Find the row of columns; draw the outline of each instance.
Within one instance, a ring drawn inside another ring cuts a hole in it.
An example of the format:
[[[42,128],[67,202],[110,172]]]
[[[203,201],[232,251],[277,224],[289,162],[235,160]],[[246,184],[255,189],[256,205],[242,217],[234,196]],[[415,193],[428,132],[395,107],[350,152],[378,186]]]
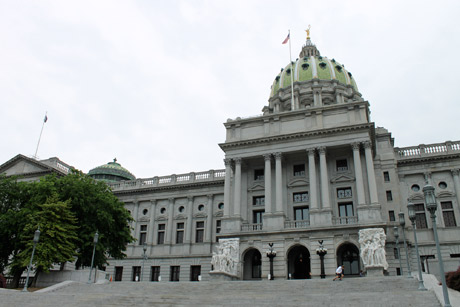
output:
[[[165,235],[165,244],[171,244],[174,240],[174,198],[168,198],[169,202],[167,206],[168,210],[168,214],[167,227]],[[212,242],[213,216],[213,195],[209,193],[207,201],[207,213],[204,242]],[[155,237],[155,215],[157,204],[157,200],[151,200],[150,213],[147,232],[147,245],[151,246],[154,245]],[[186,228],[184,242],[186,244],[192,243],[193,215],[193,197],[189,196],[188,198]],[[139,238],[140,225],[144,225],[139,220],[139,203],[137,200],[134,204],[133,217],[135,221],[133,229],[134,231],[133,235],[137,240]]]
[[[326,153],[326,147],[319,147],[307,149],[310,186],[310,209],[315,210],[320,209],[327,210],[331,210],[330,191],[330,187],[328,175]],[[369,189],[370,204],[378,204],[378,198],[372,154],[371,143],[367,142],[359,143],[352,143],[353,156],[356,180],[356,188],[358,204],[361,206],[366,204],[365,193],[365,188],[361,160],[360,148],[363,144],[365,154],[365,158],[367,173],[367,181]],[[241,216],[241,170],[242,158],[236,158],[234,159],[224,159],[226,170],[224,192],[224,216],[232,215],[237,216]],[[283,212],[282,181],[282,153],[263,154],[265,166],[264,170],[265,190],[265,213],[273,213],[272,200],[272,157],[275,158],[275,213]],[[318,151],[319,158],[321,209],[319,203],[318,186],[316,172],[316,162],[315,155]],[[232,160],[234,164],[233,214],[230,210],[229,204],[231,197],[231,182]]]

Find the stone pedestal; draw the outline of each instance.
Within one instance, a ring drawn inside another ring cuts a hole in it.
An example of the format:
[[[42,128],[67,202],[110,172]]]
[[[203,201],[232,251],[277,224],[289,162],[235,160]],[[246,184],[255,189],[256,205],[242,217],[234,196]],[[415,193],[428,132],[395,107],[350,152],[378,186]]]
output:
[[[216,271],[210,271],[209,273],[210,277],[210,281],[226,281],[239,280],[238,276],[224,272]]]
[[[375,267],[366,267],[366,277],[383,277],[384,275],[384,270],[383,266],[377,266]]]
[[[359,206],[357,207],[358,219],[360,223],[371,223],[380,222],[382,221],[381,212],[381,206],[377,204],[378,205],[369,205]]]
[[[266,230],[280,230],[284,229],[284,227],[285,217],[283,213],[265,213],[263,216],[263,229]]]

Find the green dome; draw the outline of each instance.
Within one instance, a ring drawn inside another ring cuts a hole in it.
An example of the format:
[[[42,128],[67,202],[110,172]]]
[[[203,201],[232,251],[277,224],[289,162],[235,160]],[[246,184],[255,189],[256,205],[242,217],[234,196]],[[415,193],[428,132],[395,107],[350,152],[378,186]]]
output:
[[[116,182],[126,180],[134,180],[137,178],[133,174],[119,164],[115,158],[114,161],[106,164],[102,165],[90,170],[88,173],[89,176],[97,180],[100,180],[108,182]]]
[[[358,93],[358,89],[356,83],[351,73],[346,70],[345,67],[334,59],[330,59],[326,57],[321,56],[315,45],[314,46],[308,38],[306,45],[304,45],[299,58],[280,70],[282,71],[276,76],[271,89],[270,98],[276,95],[280,89],[290,89],[291,83],[291,74],[293,73],[292,78],[294,82],[307,82],[317,80],[326,80],[330,81],[335,80],[344,85],[351,86]]]

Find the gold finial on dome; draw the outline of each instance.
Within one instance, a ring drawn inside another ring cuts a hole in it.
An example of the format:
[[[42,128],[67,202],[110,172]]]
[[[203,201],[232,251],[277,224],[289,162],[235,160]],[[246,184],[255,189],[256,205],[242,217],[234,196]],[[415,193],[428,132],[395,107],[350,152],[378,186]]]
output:
[[[307,40],[311,39],[310,38],[310,31],[311,25],[308,25],[308,26],[307,30],[305,30],[307,34]]]

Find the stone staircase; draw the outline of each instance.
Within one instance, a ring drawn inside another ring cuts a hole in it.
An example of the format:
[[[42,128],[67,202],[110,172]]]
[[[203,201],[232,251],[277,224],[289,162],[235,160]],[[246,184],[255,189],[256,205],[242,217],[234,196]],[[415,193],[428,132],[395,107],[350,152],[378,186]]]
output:
[[[399,306],[429,307],[441,306],[432,291],[417,291],[418,283],[415,279],[408,279],[404,277],[381,277],[377,278],[351,278],[333,282],[331,278],[323,280],[297,280],[204,282],[163,282],[159,283],[145,282],[115,282],[104,284],[94,284],[72,283],[65,287],[52,292],[42,293],[23,293],[19,291],[5,290],[0,292],[0,306],[7,306],[238,306],[242,305],[257,306]]]

